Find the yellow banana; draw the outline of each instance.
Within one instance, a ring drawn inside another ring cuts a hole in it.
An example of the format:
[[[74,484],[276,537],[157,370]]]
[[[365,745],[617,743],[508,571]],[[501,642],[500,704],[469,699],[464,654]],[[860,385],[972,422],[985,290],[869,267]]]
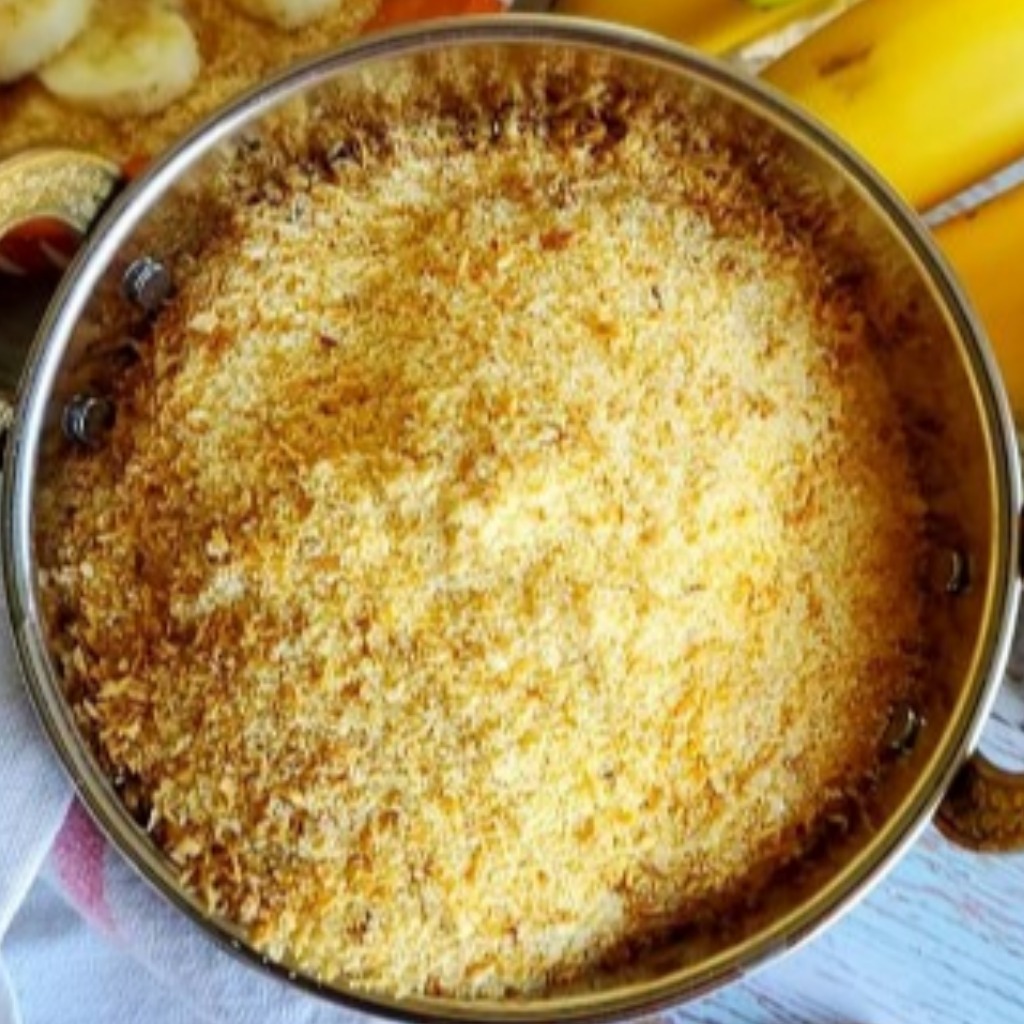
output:
[[[763,72],[766,78],[815,113],[871,161],[912,204],[923,210],[990,174],[1024,152],[1024,4],[1019,0],[863,0],[781,57]]]
[[[813,14],[832,6],[831,0],[643,0],[559,0],[555,9],[559,13],[591,17],[624,23],[657,32],[713,54],[721,54],[737,48],[780,28],[799,17]]]
[[[957,272],[988,332],[1019,423],[1024,421],[1024,290],[1016,279],[1016,270],[1024,257],[1024,183],[984,204],[941,225],[934,231],[937,241]]]

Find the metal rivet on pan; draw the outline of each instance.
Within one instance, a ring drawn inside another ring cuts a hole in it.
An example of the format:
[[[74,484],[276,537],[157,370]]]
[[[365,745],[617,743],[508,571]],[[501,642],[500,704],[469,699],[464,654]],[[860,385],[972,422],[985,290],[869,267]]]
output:
[[[968,556],[959,548],[949,547],[933,553],[929,568],[932,589],[952,595],[960,594],[967,590],[970,584],[970,572]]]
[[[968,587],[970,582],[969,561],[967,556],[963,551],[954,548],[948,552],[948,572],[946,576],[945,587],[946,593],[957,594],[964,592]]]
[[[883,746],[887,751],[898,754],[909,752],[915,745],[921,726],[921,717],[914,707],[907,703],[902,702],[893,706],[890,712],[889,722],[883,734],[882,741]]]
[[[123,293],[127,298],[148,313],[156,312],[169,297],[172,289],[171,275],[165,266],[157,260],[147,256],[133,261],[125,272],[122,283]]]
[[[72,440],[91,447],[98,445],[104,435],[114,423],[116,412],[114,404],[109,399],[86,395],[77,395],[70,400],[64,408],[62,423],[66,436]]]

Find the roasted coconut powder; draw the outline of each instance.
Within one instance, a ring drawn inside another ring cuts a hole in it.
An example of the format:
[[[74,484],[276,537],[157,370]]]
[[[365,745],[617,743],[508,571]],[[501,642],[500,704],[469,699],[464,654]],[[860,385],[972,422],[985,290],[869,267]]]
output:
[[[114,385],[118,422],[99,449],[70,451],[40,497],[38,538],[44,601],[66,688],[82,728],[124,800],[205,907],[242,928],[257,948],[314,976],[381,993],[497,997],[568,984],[743,903],[807,848],[829,808],[870,788],[889,707],[916,686],[923,609],[917,582],[925,508],[859,289],[813,190],[779,185],[786,161],[712,109],[600,81],[578,92],[537,71],[466,86],[403,118],[397,100],[373,121],[346,111],[240,150],[230,170],[234,200],[215,207],[202,242],[173,261],[177,290]]]

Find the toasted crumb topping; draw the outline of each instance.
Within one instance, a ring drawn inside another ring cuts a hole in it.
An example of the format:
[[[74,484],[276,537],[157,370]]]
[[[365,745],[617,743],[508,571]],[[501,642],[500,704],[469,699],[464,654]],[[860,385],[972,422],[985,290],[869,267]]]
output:
[[[465,130],[466,109],[396,122],[373,143],[312,133],[309,153],[249,189],[174,272],[180,288],[117,389],[118,423],[102,449],[70,454],[40,498],[39,548],[45,604],[69,692],[83,726],[127,801],[208,908],[243,926],[259,948],[315,974],[381,992],[489,996],[534,992],[587,975],[668,932],[738,906],[803,849],[834,802],[869,787],[889,706],[913,687],[922,625],[916,576],[924,509],[854,276],[831,263],[813,198],[788,210],[764,188],[771,156],[730,142],[700,113],[613,91],[595,91],[570,119],[540,120],[517,108],[513,89]]]

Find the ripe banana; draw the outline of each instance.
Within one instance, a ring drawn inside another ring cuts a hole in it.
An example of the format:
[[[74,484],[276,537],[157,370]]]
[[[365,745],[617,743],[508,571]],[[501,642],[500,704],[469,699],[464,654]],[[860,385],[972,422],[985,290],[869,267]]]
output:
[[[290,30],[305,26],[340,8],[345,0],[230,0],[233,6],[257,19],[269,22],[281,28]]]
[[[0,0],[0,84],[14,80],[33,71],[64,49],[84,29],[92,7],[92,0]]]
[[[188,92],[198,76],[200,61],[196,40],[188,23],[179,13],[154,0],[100,0],[90,23],[70,46],[38,72],[39,79],[50,92],[67,102],[115,116],[140,115],[156,112]]]
[[[1020,0],[863,0],[767,67],[763,76],[808,108],[869,159],[912,204],[924,210],[993,172],[1024,152],[1024,89],[1019,85],[1024,64],[1024,6]]]
[[[632,0],[559,0],[555,8],[557,13],[584,16],[621,22],[663,34],[710,53],[721,54],[735,49],[800,17],[816,13],[830,6],[830,0],[646,0],[642,3]]]
[[[985,203],[939,226],[935,231],[937,241],[958,274],[989,335],[1019,423],[1024,421],[1024,291],[1014,278],[1024,252],[1024,183]]]

